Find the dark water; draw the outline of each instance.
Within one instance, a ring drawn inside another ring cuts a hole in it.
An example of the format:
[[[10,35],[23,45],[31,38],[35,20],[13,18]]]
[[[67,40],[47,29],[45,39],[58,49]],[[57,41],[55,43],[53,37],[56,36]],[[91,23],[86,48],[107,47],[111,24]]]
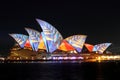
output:
[[[0,80],[120,80],[120,62],[107,62],[97,63],[99,62],[91,63],[85,63],[81,62],[83,63],[18,63],[0,63]]]

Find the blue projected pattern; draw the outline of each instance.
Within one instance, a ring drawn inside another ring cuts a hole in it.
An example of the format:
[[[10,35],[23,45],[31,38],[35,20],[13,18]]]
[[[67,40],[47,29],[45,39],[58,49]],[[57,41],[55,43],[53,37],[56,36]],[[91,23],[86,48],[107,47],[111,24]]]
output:
[[[31,46],[33,51],[38,51],[38,49],[44,49],[45,51],[45,48],[48,53],[52,53],[57,49],[59,49],[67,51],[67,50],[70,51],[68,50],[79,52],[79,53],[81,52],[84,45],[85,41],[87,37],[86,35],[74,35],[67,38],[63,40],[63,37],[62,36],[56,28],[47,22],[39,19],[36,19],[42,29],[43,33],[42,31],[41,33],[33,29],[29,28],[25,28],[26,32],[27,31],[29,35],[29,37],[25,35],[21,34],[8,34],[12,37],[13,37],[20,46],[22,48],[24,48],[24,46],[30,46],[31,49]],[[102,53],[112,44],[110,43],[101,43],[103,44],[98,44],[94,46],[87,45],[88,49],[92,52],[93,51],[100,53]]]
[[[103,44],[98,44],[94,46],[93,51],[95,51],[99,53],[103,53],[112,43],[101,43]]]
[[[25,28],[26,32],[27,31],[29,35],[29,40],[33,50],[36,51],[38,51],[38,47],[40,40],[40,33],[37,31],[33,29],[29,28]]]
[[[57,49],[58,49],[63,39],[62,35],[60,34],[56,28],[47,22],[39,19],[36,19],[39,24],[40,25],[42,29],[46,40],[46,45],[48,46],[47,50],[48,49],[47,51],[51,53]]]
[[[86,35],[75,35],[71,36],[65,39],[67,42],[68,40],[68,43],[72,45],[78,52],[81,52],[84,44],[87,37]]]
[[[45,45],[46,47],[47,52],[49,52],[48,49],[48,47],[45,36],[43,32],[41,32],[42,37]]]
[[[19,34],[8,34],[12,37],[13,37],[20,46],[22,48],[24,48],[25,42],[27,41],[28,37],[27,35]]]

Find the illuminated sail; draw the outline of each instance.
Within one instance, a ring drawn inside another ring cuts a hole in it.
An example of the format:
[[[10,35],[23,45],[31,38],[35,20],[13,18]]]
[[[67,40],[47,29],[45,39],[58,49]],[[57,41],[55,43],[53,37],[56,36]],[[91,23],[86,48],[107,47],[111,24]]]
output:
[[[87,48],[89,52],[92,52],[94,46],[90,44],[85,43],[85,47]]]
[[[46,51],[49,52],[48,49],[47,41],[46,40],[45,36],[43,32],[41,32],[41,35],[44,42],[45,48],[46,46]]]
[[[22,48],[24,48],[24,45],[26,41],[28,38],[28,36],[21,34],[8,34],[12,37],[13,37],[20,46]]]
[[[75,35],[71,36],[65,39],[67,42],[68,40],[68,43],[72,45],[78,52],[81,52],[85,41],[87,36],[85,35]]]
[[[30,48],[31,46],[29,39],[27,39],[27,41],[25,43],[24,47]]]
[[[64,39],[58,49],[60,50],[67,51],[74,51],[75,50],[74,47],[73,47],[65,40]]]
[[[44,33],[45,32],[41,32],[41,33],[44,43],[46,47],[47,52],[48,52],[52,53],[55,49],[56,51],[56,47],[54,43],[53,42],[53,41],[47,39]]]
[[[101,43],[103,44],[98,44],[94,46],[93,51],[98,51],[96,52],[102,53],[112,44],[110,43]]]
[[[46,49],[44,41],[42,35],[40,36],[40,40],[39,44],[38,49]]]
[[[54,51],[60,46],[61,42],[63,39],[62,35],[59,33],[57,29],[47,22],[39,19],[36,19],[39,24],[41,27],[43,31],[46,41],[47,44],[45,44],[49,47],[47,48],[48,50],[47,51],[51,53]]]
[[[33,29],[29,28],[25,28],[26,32],[27,31],[29,35],[29,40],[32,47],[33,51],[37,51],[38,49],[38,47],[40,39],[40,33],[37,31]]]

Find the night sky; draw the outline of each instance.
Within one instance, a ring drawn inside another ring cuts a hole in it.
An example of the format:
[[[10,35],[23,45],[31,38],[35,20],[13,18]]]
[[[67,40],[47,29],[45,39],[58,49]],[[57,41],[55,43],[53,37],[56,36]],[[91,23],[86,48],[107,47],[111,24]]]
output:
[[[95,2],[88,2],[68,1],[57,1],[59,0],[54,1],[48,0],[49,1],[42,0],[37,1],[35,0],[33,1],[15,1],[17,2],[5,1],[0,3],[0,47],[0,51],[3,52],[8,50],[12,47],[14,43],[14,39],[13,39],[7,34],[12,33],[20,33],[28,35],[24,28],[27,27],[29,27],[37,30],[41,32],[42,31],[36,20],[35,21],[36,18],[44,20],[48,22],[54,26],[63,36],[65,38],[72,35],[78,34],[82,34],[87,35],[87,38],[86,43],[95,44],[97,44],[105,42],[110,42],[114,44],[112,45],[120,46],[120,7],[119,2],[117,5],[117,2],[115,3],[112,2],[110,3]]]

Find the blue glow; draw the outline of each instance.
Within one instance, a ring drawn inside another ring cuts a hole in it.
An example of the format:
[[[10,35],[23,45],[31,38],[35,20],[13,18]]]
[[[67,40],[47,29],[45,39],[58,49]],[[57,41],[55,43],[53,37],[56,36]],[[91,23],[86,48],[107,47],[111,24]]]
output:
[[[26,40],[27,42],[28,36],[21,34],[8,34],[12,37],[13,37],[20,46],[21,48],[25,48],[24,47]]]
[[[87,36],[85,35],[75,35],[71,36],[65,39],[66,40],[70,43],[68,44],[70,44],[79,52],[81,52],[85,41]]]
[[[29,35],[29,40],[33,50],[36,51],[38,51],[38,47],[40,40],[40,33],[37,31],[33,29],[29,28],[25,28],[26,32],[27,31]]]
[[[36,19],[39,24],[40,25],[42,29],[46,39],[46,43],[48,44],[48,49],[50,49],[46,51],[49,51],[51,53],[55,51],[60,45],[60,44],[63,39],[62,35],[59,33],[57,29],[47,22],[39,19]]]
[[[98,44],[94,46],[93,51],[95,51],[99,53],[103,53],[111,44],[112,43],[101,43],[103,44]]]

